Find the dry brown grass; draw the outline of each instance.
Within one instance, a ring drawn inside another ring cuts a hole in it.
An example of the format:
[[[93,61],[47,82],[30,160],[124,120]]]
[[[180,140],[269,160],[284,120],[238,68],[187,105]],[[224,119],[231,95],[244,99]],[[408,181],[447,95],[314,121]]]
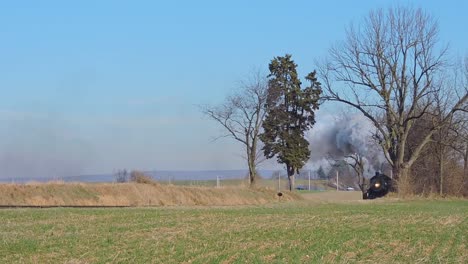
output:
[[[72,183],[55,182],[51,183],[6,184],[0,184],[0,205],[23,205],[46,206],[163,206],[186,205],[240,205],[263,204],[274,202],[278,199],[275,191],[265,188],[260,188],[254,189],[238,187],[223,187],[219,188],[205,187],[185,187],[169,185],[160,185],[156,183],[147,184],[133,183],[98,183],[94,184],[84,183]],[[280,200],[287,201],[302,199],[298,194],[286,193]]]
[[[362,201],[362,193],[359,191],[326,191],[328,192],[324,192],[306,193],[302,194],[305,199],[314,201],[335,202],[343,202],[358,201]]]

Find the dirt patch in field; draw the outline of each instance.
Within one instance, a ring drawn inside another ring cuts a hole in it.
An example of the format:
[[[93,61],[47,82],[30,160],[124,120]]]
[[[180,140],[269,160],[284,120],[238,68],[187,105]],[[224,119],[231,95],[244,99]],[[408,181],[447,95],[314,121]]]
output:
[[[353,202],[351,203],[359,202],[357,203],[364,202],[379,202],[388,201],[392,198],[382,198],[371,200],[363,200],[361,191],[323,191],[325,192],[303,193],[301,195],[304,199],[308,201],[319,202],[325,202],[336,203],[334,202],[342,203]]]
[[[128,183],[98,183],[94,184],[76,183],[36,183],[32,184],[0,184],[0,205],[23,206],[156,206],[193,205],[251,205],[277,202],[278,198],[275,191],[267,188],[223,187],[219,188],[207,187],[184,187],[171,185]],[[292,193],[285,193],[280,200],[285,201],[301,200],[302,196]]]

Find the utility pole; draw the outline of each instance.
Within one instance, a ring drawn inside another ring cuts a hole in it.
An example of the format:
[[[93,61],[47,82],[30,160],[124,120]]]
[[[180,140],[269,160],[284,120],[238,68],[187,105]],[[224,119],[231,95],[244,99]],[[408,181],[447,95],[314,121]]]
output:
[[[338,188],[339,180],[339,173],[337,169],[336,174],[336,190],[339,191],[339,186]]]
[[[278,174],[278,191],[282,190],[281,189],[280,181],[281,175],[280,171]]]
[[[310,169],[308,172],[308,184],[309,184],[308,189],[310,192],[311,188],[311,182],[310,173]]]
[[[217,188],[221,187],[220,186],[220,183],[219,176],[217,176]]]

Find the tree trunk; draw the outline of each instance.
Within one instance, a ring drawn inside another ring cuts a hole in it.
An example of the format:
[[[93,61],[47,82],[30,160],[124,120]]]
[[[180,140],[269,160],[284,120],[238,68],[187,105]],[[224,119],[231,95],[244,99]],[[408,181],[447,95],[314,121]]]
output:
[[[251,187],[255,186],[256,182],[256,175],[255,156],[255,152],[253,152],[252,148],[247,147],[247,160],[249,172],[249,181],[250,187]]]
[[[396,181],[400,180],[399,179],[400,169],[400,164],[398,163],[394,163],[394,165],[392,167],[392,171],[393,179]]]
[[[396,179],[397,187],[397,188],[399,195],[404,196],[411,195],[412,191],[410,180],[410,174],[409,176],[410,168],[405,164],[400,164],[402,165],[395,166],[393,167],[393,171],[394,179]]]
[[[393,164],[392,168],[394,183],[396,183],[396,188],[393,190],[397,191],[399,196],[404,196],[409,195],[412,191],[411,187],[409,174],[412,163],[406,162],[404,160],[404,148],[399,147],[392,156],[392,160]]]
[[[367,193],[365,181],[365,179],[362,173],[360,173],[358,174],[359,180],[358,185],[361,191],[363,199],[366,199],[367,197],[366,193]]]
[[[441,197],[443,195],[444,173],[444,155],[445,149],[442,145],[440,148],[439,159],[439,193]]]
[[[295,180],[295,169],[289,166],[287,166],[288,181],[289,185],[289,189],[291,192],[294,188]]]
[[[251,187],[255,186],[256,182],[256,161],[257,141],[258,140],[254,139],[250,141],[249,133],[246,133],[245,136],[246,153],[248,166],[249,174],[249,186]]]
[[[466,143],[464,157],[464,173],[463,178],[465,186],[466,185],[468,181],[468,163],[467,165],[468,161],[468,143]]]
[[[256,170],[254,162],[250,157],[249,159],[249,179],[250,187],[254,187],[256,184]]]
[[[292,191],[294,189],[295,181],[295,174],[293,173],[292,175],[288,175],[289,186],[289,190]]]

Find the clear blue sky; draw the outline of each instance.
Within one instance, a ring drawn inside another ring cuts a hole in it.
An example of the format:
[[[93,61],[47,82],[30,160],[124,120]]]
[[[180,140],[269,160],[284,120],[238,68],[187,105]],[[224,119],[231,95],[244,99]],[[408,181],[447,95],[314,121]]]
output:
[[[63,176],[87,173],[105,173],[118,168],[145,169],[235,169],[244,167],[238,146],[230,140],[211,141],[221,130],[216,124],[202,117],[197,108],[198,104],[219,102],[254,68],[266,69],[270,60],[275,56],[292,53],[302,75],[312,70],[314,60],[325,55],[330,45],[344,37],[344,28],[352,21],[358,21],[372,9],[389,7],[397,3],[424,8],[439,19],[441,41],[450,43],[452,56],[468,54],[468,34],[466,34],[468,1],[229,1],[127,1],[18,1],[0,2],[0,170],[0,177],[47,175]],[[328,106],[325,111],[333,111],[333,106]]]

